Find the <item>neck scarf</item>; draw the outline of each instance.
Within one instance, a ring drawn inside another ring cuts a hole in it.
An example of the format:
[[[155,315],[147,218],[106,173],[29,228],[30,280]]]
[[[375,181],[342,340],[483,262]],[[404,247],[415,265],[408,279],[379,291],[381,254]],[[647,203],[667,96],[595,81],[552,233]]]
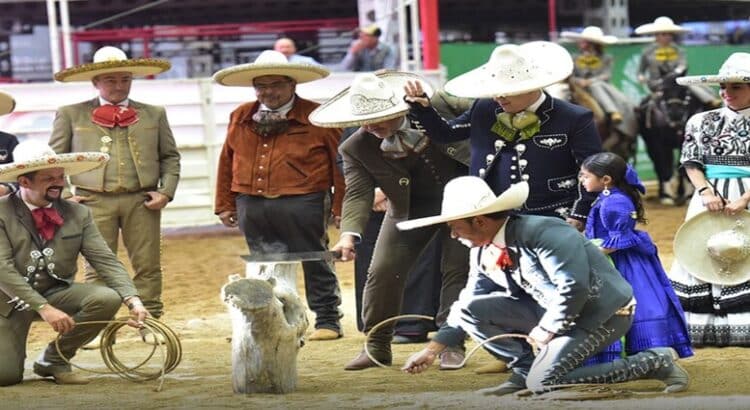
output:
[[[522,141],[530,138],[539,132],[541,125],[539,118],[535,113],[528,111],[522,111],[515,114],[504,112],[497,115],[495,124],[492,126],[491,131],[498,135],[503,139],[509,142],[513,142],[517,139]]]
[[[63,224],[63,218],[57,211],[55,208],[50,207],[48,208],[39,208],[35,209],[31,212],[36,228],[42,239],[46,241],[51,240],[54,236],[56,229]]]
[[[126,127],[135,124],[139,119],[137,113],[134,108],[108,104],[96,108],[92,112],[91,121],[96,124],[106,128],[114,128],[115,126]]]

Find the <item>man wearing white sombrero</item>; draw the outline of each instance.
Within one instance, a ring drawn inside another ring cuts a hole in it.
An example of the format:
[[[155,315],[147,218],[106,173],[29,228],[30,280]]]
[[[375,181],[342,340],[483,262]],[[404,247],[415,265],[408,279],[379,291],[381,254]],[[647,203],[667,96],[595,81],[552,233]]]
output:
[[[716,73],[676,78],[677,84],[718,84],[725,107],[697,114],[689,119],[686,126],[680,161],[695,189],[687,211],[685,224],[675,239],[675,261],[669,273],[673,286],[684,308],[692,343],[696,346],[750,346],[750,269],[747,257],[750,244],[747,240],[750,223],[747,212],[750,207],[750,76],[750,52],[737,52],[729,56]],[[716,236],[721,240],[721,231],[730,231],[734,225],[736,232],[732,241],[723,241],[727,246],[712,247],[709,236]]]
[[[169,61],[147,58],[128,59],[123,50],[107,46],[96,51],[92,62],[69,68],[55,74],[55,79],[62,82],[91,82],[99,95],[93,99],[59,108],[56,114],[49,145],[58,153],[77,151],[96,151],[109,154],[112,160],[102,168],[70,177],[72,200],[86,204],[92,211],[97,226],[111,249],[117,254],[120,233],[134,270],[133,280],[147,308],[153,317],[158,318],[163,315],[161,253],[161,211],[174,197],[180,174],[180,157],[164,108],[135,101],[129,98],[133,78],[161,73],[171,68]],[[96,281],[98,274],[87,266],[86,281]]]
[[[103,166],[109,158],[107,154],[99,152],[80,152],[58,155],[46,144],[35,141],[26,141],[15,147],[13,164],[0,165],[0,182],[19,182],[19,191],[0,199],[0,257],[3,261],[0,274],[0,386],[19,384],[23,378],[27,336],[32,321],[43,319],[59,335],[59,353],[54,339],[34,364],[33,372],[43,377],[51,377],[59,384],[86,384],[88,379],[71,372],[71,365],[65,360],[72,358],[83,344],[94,338],[107,323],[75,326],[79,322],[112,320],[122,303],[128,306],[132,319],[130,325],[139,329],[148,313],[138,296],[138,292],[123,266],[105,242],[94,223],[91,211],[87,207],[61,199],[66,177],[94,170]],[[106,286],[74,282],[78,255],[85,257],[95,268]]]
[[[543,91],[542,88],[566,79],[574,69],[570,54],[562,47],[553,43],[540,41],[517,45],[505,45],[497,47],[486,64],[453,79],[445,85],[446,92],[457,96],[479,98],[470,109],[456,119],[446,122],[432,109],[419,84],[410,84],[406,91],[414,115],[433,140],[443,143],[469,139],[471,144],[471,174],[484,178],[496,193],[502,192],[513,183],[527,180],[531,187],[531,196],[523,207],[523,213],[557,216],[582,229],[594,196],[582,191],[577,178],[580,163],[588,156],[601,151],[601,141],[589,110],[552,97]]]
[[[665,81],[673,83],[676,76],[686,74],[688,68],[686,54],[684,50],[675,43],[676,36],[690,32],[690,30],[677,24],[670,17],[662,16],[649,23],[643,24],[635,29],[635,33],[639,35],[655,35],[655,43],[644,50],[641,56],[638,72],[638,78],[640,82],[645,83],[652,92],[660,91],[666,86]],[[699,99],[702,103],[716,108],[721,103],[710,89],[693,84],[689,86],[690,92]]]
[[[379,363],[392,364],[391,345],[393,324],[381,327],[374,332],[369,331],[380,322],[400,314],[405,284],[420,255],[434,236],[442,239],[442,266],[438,273],[442,278],[440,306],[435,322],[438,327],[444,324],[447,311],[466,281],[468,252],[462,245],[448,237],[447,230],[434,227],[408,232],[397,231],[395,224],[408,218],[432,214],[438,210],[443,186],[452,178],[466,173],[466,167],[453,156],[457,150],[434,143],[406,117],[410,106],[403,100],[405,84],[410,81],[420,83],[427,94],[432,94],[431,87],[419,76],[402,72],[384,72],[379,74],[365,73],[356,76],[352,84],[310,114],[310,122],[325,127],[361,127],[340,146],[347,189],[344,200],[340,239],[333,249],[341,251],[343,261],[354,258],[355,244],[361,240],[370,214],[375,188],[379,187],[388,199],[386,211],[375,246],[365,286],[363,300],[363,330],[368,333],[368,351]],[[441,368],[459,368],[463,358],[463,349],[461,345],[441,356]],[[363,350],[345,366],[345,370],[362,370],[376,365]]]
[[[463,329],[478,342],[509,333],[527,335],[529,339],[517,338],[499,338],[483,345],[490,354],[507,363],[513,372],[507,382],[479,391],[486,395],[507,395],[526,388],[536,393],[544,393],[554,385],[581,383],[612,383],[640,379],[655,379],[664,382],[666,394],[686,390],[689,381],[688,374],[674,362],[678,354],[671,348],[655,348],[609,363],[581,367],[586,359],[605,348],[625,334],[631,325],[636,304],[631,287],[598,248],[558,218],[516,214],[528,197],[530,187],[525,181],[512,185],[498,197],[480,177],[468,176],[454,179],[446,185],[440,215],[398,223],[398,228],[409,230],[446,222],[453,237],[470,243],[472,248],[469,280],[458,301],[451,308],[448,325]],[[419,373],[427,369],[443,349],[460,341],[451,333],[444,333],[442,328],[426,348],[410,357],[402,369],[408,373]],[[538,354],[533,354],[530,342],[539,348]]]
[[[16,136],[0,131],[0,165],[14,161],[12,154],[13,150],[18,143]],[[0,116],[7,114],[13,111],[15,107],[15,101],[10,95],[0,91]],[[1,197],[15,191],[17,187],[14,183],[8,183],[0,182],[0,197]]]
[[[265,50],[252,63],[226,68],[214,74],[214,81],[225,86],[253,87],[258,100],[242,104],[231,113],[225,141],[219,158],[215,198],[215,213],[226,227],[239,227],[252,253],[325,251],[329,245],[326,230],[331,214],[339,221],[345,188],[344,179],[335,161],[342,130],[320,128],[310,123],[308,116],[319,104],[296,95],[296,85],[329,76],[329,70],[319,65],[289,62],[279,51]],[[341,302],[339,286],[332,262],[323,260],[303,262],[308,307],[316,314],[315,330],[307,340],[332,340],[343,336],[338,308]]]

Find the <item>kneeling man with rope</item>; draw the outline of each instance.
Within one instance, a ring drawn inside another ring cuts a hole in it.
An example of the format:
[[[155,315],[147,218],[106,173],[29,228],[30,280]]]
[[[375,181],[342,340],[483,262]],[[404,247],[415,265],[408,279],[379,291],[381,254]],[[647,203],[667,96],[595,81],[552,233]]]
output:
[[[107,245],[95,225],[90,210],[85,206],[61,199],[65,177],[98,168],[109,159],[107,154],[96,152],[57,154],[45,144],[29,140],[20,144],[14,150],[14,163],[0,166],[0,182],[19,182],[19,191],[0,199],[0,358],[0,386],[19,384],[23,379],[27,337],[32,321],[42,319],[60,334],[58,340],[51,342],[33,366],[33,371],[43,377],[51,377],[59,384],[86,384],[89,380],[72,372],[68,361],[82,345],[93,339],[116,313],[123,302],[128,308],[132,317],[127,324],[139,329],[148,315],[127,272]],[[102,278],[106,286],[74,282],[79,254],[83,255]],[[101,322],[90,326],[75,326],[79,322]]]
[[[452,236],[472,247],[469,279],[457,302],[453,304],[448,319],[448,325],[462,328],[485,347],[495,357],[506,362],[513,372],[508,382],[479,391],[487,395],[510,394],[527,388],[535,393],[543,393],[562,385],[612,383],[640,379],[655,379],[663,382],[667,393],[682,391],[688,387],[688,374],[673,361],[679,356],[670,348],[655,348],[609,363],[581,367],[585,360],[620,338],[631,326],[635,304],[631,287],[598,249],[564,221],[550,217],[514,214],[511,210],[521,207],[528,195],[528,183],[514,184],[497,198],[483,179],[471,176],[455,178],[445,186],[441,215],[398,223],[399,229],[410,229],[447,222]],[[410,357],[402,370],[411,373],[419,373],[427,369],[444,348],[460,342],[439,331],[426,348]],[[531,343],[540,349],[535,356]],[[512,334],[521,334],[521,338],[512,338]]]

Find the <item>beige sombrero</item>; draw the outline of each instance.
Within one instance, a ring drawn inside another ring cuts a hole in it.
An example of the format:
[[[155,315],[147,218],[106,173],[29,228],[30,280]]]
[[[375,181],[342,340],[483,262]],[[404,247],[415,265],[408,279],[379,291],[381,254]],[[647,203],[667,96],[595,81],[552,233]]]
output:
[[[314,110],[309,116],[310,122],[320,127],[335,128],[358,126],[384,121],[402,116],[408,112],[410,107],[404,100],[405,91],[404,87],[408,81],[419,81],[428,97],[432,96],[433,90],[429,83],[423,78],[415,74],[396,71],[387,71],[378,73],[361,73],[356,75],[351,85]]]
[[[542,89],[547,86],[566,79],[572,72],[574,67],[572,58],[566,49],[557,44],[545,41],[536,41],[519,45],[507,44],[496,47],[487,63],[455,78],[446,83],[445,90],[450,94],[461,97],[478,98],[492,98],[498,96],[511,96]]]
[[[298,83],[304,83],[324,78],[331,74],[329,70],[321,66],[307,63],[289,62],[283,54],[274,50],[264,50],[256,59],[253,63],[243,64],[223,69],[215,73],[213,76],[214,81],[222,85],[229,86],[253,86],[253,80],[258,77],[270,75],[278,75],[290,77]]]
[[[527,181],[514,184],[500,195],[496,196],[492,190],[483,179],[475,176],[461,176],[453,179],[447,183],[445,187],[440,215],[401,222],[397,224],[398,229],[408,230],[450,221],[509,210],[521,207],[528,197],[529,187]]]
[[[750,83],[750,53],[744,52],[736,52],[729,56],[722,65],[717,74],[707,75],[700,75],[680,77],[675,80],[680,85],[705,84],[730,83]]]
[[[0,166],[0,182],[16,182],[19,176],[31,172],[52,168],[64,168],[66,175],[74,175],[89,171],[104,165],[109,159],[109,155],[101,152],[83,152],[63,154],[57,154],[46,144],[40,141],[28,140],[18,144],[13,151],[14,162]]]
[[[679,34],[688,32],[691,30],[674,23],[672,19],[668,17],[662,16],[655,19],[654,22],[641,25],[635,29],[635,33],[639,35],[662,33],[666,33]]]
[[[711,283],[725,285],[736,285],[750,280],[750,212],[744,211],[732,216],[706,211],[694,216],[685,222],[676,233],[674,241],[674,253],[676,261],[692,275],[701,280]]]
[[[105,46],[97,50],[93,57],[93,62],[79,65],[58,72],[53,76],[57,81],[64,82],[70,82],[89,81],[95,77],[102,74],[117,72],[129,72],[136,76],[144,76],[155,75],[166,71],[170,69],[171,65],[169,61],[160,59],[144,58],[128,59],[124,51],[118,48],[109,46]]]
[[[605,35],[600,27],[594,26],[587,26],[580,32],[562,31],[561,36],[562,38],[574,40],[583,40],[604,45],[613,44],[617,42],[617,37],[610,35]]]
[[[10,95],[4,92],[0,92],[0,115],[4,115],[12,112],[15,108],[15,102],[14,98]]]

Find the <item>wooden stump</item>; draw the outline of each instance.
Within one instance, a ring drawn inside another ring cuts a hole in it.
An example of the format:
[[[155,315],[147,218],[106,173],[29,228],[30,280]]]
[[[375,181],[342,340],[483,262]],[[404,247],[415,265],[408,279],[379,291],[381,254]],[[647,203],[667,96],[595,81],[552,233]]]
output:
[[[301,303],[296,292],[290,292],[287,286],[278,286],[276,279],[272,277],[267,279],[242,278],[234,274],[222,288],[221,297],[229,309],[233,327],[232,344],[232,373],[233,389],[235,393],[287,393],[295,391],[297,378],[296,360],[298,351],[304,343],[304,335],[308,325],[305,306]]]

